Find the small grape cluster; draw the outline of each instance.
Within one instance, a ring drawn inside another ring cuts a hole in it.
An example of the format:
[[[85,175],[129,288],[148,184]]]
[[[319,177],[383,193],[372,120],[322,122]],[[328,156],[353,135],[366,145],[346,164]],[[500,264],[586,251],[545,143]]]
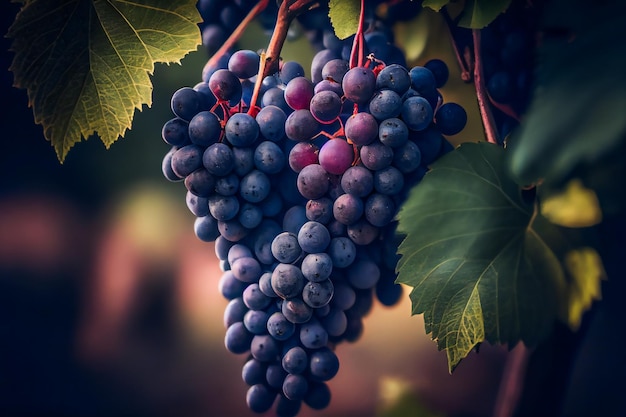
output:
[[[369,52],[380,39],[372,35],[364,65],[353,66],[335,50],[323,49],[317,53],[311,67],[312,80],[305,77],[302,65],[290,61],[282,63],[280,71],[261,80],[257,100],[253,92],[261,57],[255,52],[243,49],[230,54],[223,67],[203,69],[203,80],[193,87],[182,87],[174,93],[170,102],[175,116],[164,124],[161,137],[172,147],[163,159],[162,171],[168,180],[185,182],[188,208],[196,217],[194,231],[202,241],[215,241],[215,250],[223,272],[218,288],[228,302],[224,315],[226,349],[235,354],[247,354],[241,376],[249,387],[246,398],[251,411],[264,413],[274,406],[277,416],[296,416],[303,403],[316,410],[327,407],[332,396],[327,383],[339,372],[339,361],[334,349],[339,343],[357,341],[363,332],[363,320],[376,300],[389,307],[399,302],[403,288],[395,283],[398,240],[395,217],[411,187],[420,181],[430,163],[452,148],[443,135],[453,135],[463,130],[468,116],[457,103],[444,103],[439,89],[447,80],[447,68],[440,60],[408,69],[400,63],[384,63]]]

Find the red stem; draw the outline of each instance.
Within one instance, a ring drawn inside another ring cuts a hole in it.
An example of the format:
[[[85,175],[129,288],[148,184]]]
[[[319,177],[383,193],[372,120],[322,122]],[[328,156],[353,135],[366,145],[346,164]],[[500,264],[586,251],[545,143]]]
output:
[[[218,62],[223,55],[227,53],[230,49],[234,47],[235,43],[239,40],[248,24],[266,8],[270,0],[260,0],[250,11],[237,27],[231,34],[224,44],[218,49],[208,61],[207,65],[211,67],[216,67]]]
[[[492,114],[483,76],[483,72],[481,54],[481,49],[480,45],[481,41],[481,34],[480,29],[473,29],[472,32],[474,47],[474,82],[476,90],[479,109],[487,141],[491,143],[497,144],[497,132],[495,126],[495,122]]]
[[[351,51],[350,60],[350,68],[359,67],[363,67],[364,49],[365,41],[364,37],[365,7],[365,1],[361,0],[361,8],[359,16],[359,20],[358,25],[353,44]]]
[[[456,59],[460,69],[461,73],[461,79],[465,82],[470,82],[472,78],[472,75],[470,71],[471,66],[471,55],[467,47],[464,49],[463,53],[459,50],[459,46],[457,43],[453,33],[454,27],[457,25],[452,20],[448,13],[445,7],[441,11],[442,16],[443,16],[448,28],[448,32],[450,36],[452,45]]]

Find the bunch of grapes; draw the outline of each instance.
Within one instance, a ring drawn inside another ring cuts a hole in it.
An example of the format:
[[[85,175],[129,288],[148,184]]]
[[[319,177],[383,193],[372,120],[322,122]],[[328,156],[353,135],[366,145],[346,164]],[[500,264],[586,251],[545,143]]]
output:
[[[241,376],[249,387],[246,398],[250,410],[263,414],[274,406],[277,416],[296,416],[303,403],[316,410],[327,407],[332,396],[327,383],[340,371],[335,348],[340,342],[357,342],[363,330],[363,320],[376,300],[389,307],[399,302],[403,288],[395,283],[398,240],[395,217],[410,190],[426,173],[428,165],[453,147],[443,137],[461,132],[468,118],[462,106],[444,102],[439,90],[447,80],[447,68],[440,60],[408,69],[395,49],[383,48],[391,42],[385,33],[373,30],[364,37],[366,43],[356,65],[344,54],[347,41],[326,38],[333,47],[320,50],[311,63],[311,79],[304,76],[303,66],[293,61],[283,62],[278,73],[265,76],[254,91],[260,64],[259,54],[249,50],[237,50],[218,66],[203,69],[203,80],[193,87],[182,87],[172,95],[171,105],[174,117],[163,125],[162,138],[172,147],[163,158],[162,172],[168,180],[184,182],[188,209],[197,217],[193,228],[199,240],[213,241],[223,274],[217,287],[228,302],[224,314],[225,346],[231,353],[246,355]]]

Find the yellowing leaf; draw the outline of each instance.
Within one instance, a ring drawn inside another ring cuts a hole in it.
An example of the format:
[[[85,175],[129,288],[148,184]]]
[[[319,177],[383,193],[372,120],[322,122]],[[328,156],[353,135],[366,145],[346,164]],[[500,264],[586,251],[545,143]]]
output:
[[[564,264],[569,280],[568,284],[565,289],[565,293],[562,297],[567,301],[563,304],[562,315],[562,320],[569,325],[571,329],[575,330],[579,328],[583,314],[591,305],[593,301],[601,299],[601,283],[606,277],[600,256],[593,248],[583,248],[582,249],[569,251],[565,257]]]
[[[329,0],[329,16],[336,36],[340,39],[345,39],[356,33],[358,27],[360,11],[360,0]]]
[[[602,215],[598,199],[594,191],[585,187],[580,180],[571,180],[567,185],[563,192],[550,196],[541,202],[541,214],[553,223],[567,227],[589,227],[601,223]]]
[[[142,0],[121,1],[117,0],[32,0],[24,4],[6,36],[13,38],[12,49],[15,55],[10,69],[14,72],[15,86],[27,89],[29,104],[33,109],[36,123],[42,124],[46,139],[52,142],[61,163],[74,144],[97,133],[107,148],[131,127],[135,110],[152,104],[152,84],[150,78],[156,62],[177,62],[189,52],[197,49],[201,42],[198,24],[201,20],[194,1]]]

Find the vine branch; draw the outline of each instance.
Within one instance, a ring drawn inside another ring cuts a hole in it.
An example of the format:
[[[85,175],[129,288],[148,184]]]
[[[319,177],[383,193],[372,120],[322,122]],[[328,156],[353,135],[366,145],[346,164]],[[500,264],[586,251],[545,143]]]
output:
[[[494,118],[490,106],[490,101],[486,89],[483,73],[481,54],[481,33],[480,29],[472,29],[472,35],[474,51],[474,62],[473,75],[479,109],[487,141],[491,143],[498,144],[498,135],[495,126]]]
[[[267,6],[270,0],[260,0],[250,11],[231,34],[226,41],[212,56],[206,64],[211,67],[216,67],[221,57],[234,47],[235,43],[239,40],[249,23],[261,13]]]

